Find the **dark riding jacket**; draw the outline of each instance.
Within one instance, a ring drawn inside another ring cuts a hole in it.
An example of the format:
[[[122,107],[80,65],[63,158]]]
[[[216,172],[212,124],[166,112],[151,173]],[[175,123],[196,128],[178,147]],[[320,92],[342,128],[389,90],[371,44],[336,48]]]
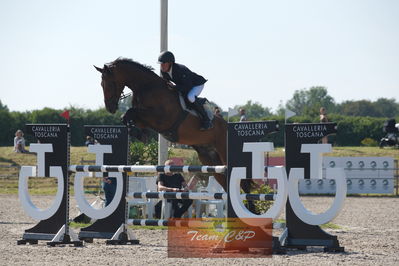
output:
[[[205,83],[207,80],[203,77],[193,72],[185,66],[181,64],[173,63],[172,66],[172,77],[166,72],[161,72],[161,76],[168,81],[173,81],[176,85],[176,89],[182,93],[183,95],[187,95],[190,90],[195,86],[201,85]]]

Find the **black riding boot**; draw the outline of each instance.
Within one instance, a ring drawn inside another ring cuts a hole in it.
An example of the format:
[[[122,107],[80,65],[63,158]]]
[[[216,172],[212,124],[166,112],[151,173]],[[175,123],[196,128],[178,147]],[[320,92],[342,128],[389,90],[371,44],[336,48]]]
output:
[[[201,122],[201,126],[200,130],[207,130],[213,128],[213,125],[206,112],[203,106],[204,102],[203,99],[196,98],[195,102],[193,104],[194,108],[200,116]]]

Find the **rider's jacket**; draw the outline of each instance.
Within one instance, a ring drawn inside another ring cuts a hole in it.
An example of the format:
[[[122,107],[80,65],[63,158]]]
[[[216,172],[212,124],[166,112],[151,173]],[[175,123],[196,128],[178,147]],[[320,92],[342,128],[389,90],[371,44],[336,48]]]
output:
[[[188,93],[193,87],[204,84],[207,80],[203,77],[193,72],[185,66],[181,64],[173,63],[172,66],[171,72],[172,76],[170,76],[168,72],[162,72],[161,70],[161,76],[166,80],[174,82],[176,85],[176,89],[180,91],[182,94],[187,95]]]

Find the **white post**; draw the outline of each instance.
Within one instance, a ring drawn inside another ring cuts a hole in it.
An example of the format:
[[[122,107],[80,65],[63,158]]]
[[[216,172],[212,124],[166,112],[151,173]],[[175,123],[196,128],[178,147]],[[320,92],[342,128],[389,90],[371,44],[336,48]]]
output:
[[[168,0],[160,0],[160,11],[161,9],[160,16],[160,50],[161,52],[167,50],[168,38],[168,31],[167,33],[168,25]],[[158,139],[158,164],[163,166],[164,162],[168,159],[168,142],[163,136],[159,134]]]
[[[168,46],[168,0],[160,0],[160,6],[161,10],[160,19],[160,50],[163,51],[167,50]]]

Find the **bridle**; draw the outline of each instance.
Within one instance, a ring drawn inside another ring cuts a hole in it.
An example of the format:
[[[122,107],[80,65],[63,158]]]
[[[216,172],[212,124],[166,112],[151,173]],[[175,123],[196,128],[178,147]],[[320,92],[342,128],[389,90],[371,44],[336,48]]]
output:
[[[122,91],[120,95],[116,95],[114,92],[110,97],[104,98],[104,101],[106,105],[112,104],[115,102],[116,98],[118,98],[117,103],[124,99],[125,99],[130,96],[133,95],[133,92],[130,92],[125,94],[122,88]],[[113,80],[109,81],[108,80],[108,85],[109,91],[117,92],[117,86],[115,81]],[[103,78],[104,81],[104,76]],[[102,74],[104,75],[104,73]]]
[[[122,92],[120,96],[116,96],[115,94],[110,97],[105,98],[104,100],[106,105],[113,103],[116,97],[120,97],[119,98],[118,102],[134,94],[131,92],[125,94],[122,90]],[[109,91],[110,90],[115,92],[117,91],[116,87],[117,88],[115,81],[110,81],[108,87],[110,87]]]
[[[122,100],[133,95],[133,92],[129,92],[125,94],[123,91],[122,93],[119,100]]]

